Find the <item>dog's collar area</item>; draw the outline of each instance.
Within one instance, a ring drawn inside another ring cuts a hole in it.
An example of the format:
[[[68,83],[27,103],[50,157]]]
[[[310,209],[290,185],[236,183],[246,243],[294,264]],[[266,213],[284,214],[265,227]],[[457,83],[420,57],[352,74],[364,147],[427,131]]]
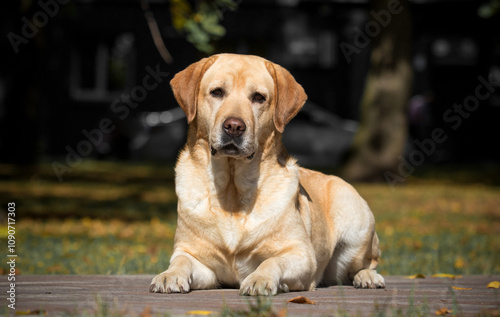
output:
[[[211,148],[211,155],[214,156],[215,156],[215,155],[217,152],[217,150],[212,147]],[[255,152],[250,155],[246,157],[249,160],[253,159],[253,158],[255,154]]]

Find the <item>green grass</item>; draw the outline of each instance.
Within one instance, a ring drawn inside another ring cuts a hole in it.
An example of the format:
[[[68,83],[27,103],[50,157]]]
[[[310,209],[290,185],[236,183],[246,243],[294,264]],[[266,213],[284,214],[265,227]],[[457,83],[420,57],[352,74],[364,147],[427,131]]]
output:
[[[427,275],[437,273],[468,274],[498,274],[500,270],[500,241],[497,237],[500,232],[500,188],[496,186],[487,186],[479,184],[449,184],[444,181],[440,182],[419,180],[413,184],[398,188],[394,191],[379,185],[360,185],[356,187],[370,205],[375,215],[377,231],[379,235],[383,254],[380,269],[384,275],[409,275],[420,273]]]
[[[172,245],[175,227],[172,223],[160,222],[156,217],[149,221],[138,221],[130,222],[115,220],[106,220],[83,218],[78,220],[51,220],[45,221],[28,219],[20,222],[17,228],[18,267],[21,274],[149,274],[165,270],[168,266],[168,261],[172,251]]]
[[[58,181],[49,164],[44,164],[31,169],[0,165],[0,204],[12,201],[16,203],[16,249],[19,257],[18,274],[154,274],[166,269],[172,250],[176,213],[173,166],[145,165],[88,161],[75,168],[73,172],[66,174],[62,183]],[[446,273],[455,274],[500,274],[500,192],[498,167],[483,168],[422,170],[420,174],[406,179],[406,185],[392,189],[385,184],[353,184],[367,201],[375,214],[383,254],[379,269],[384,275],[402,275]],[[0,228],[1,243],[6,243],[7,227],[3,224]]]

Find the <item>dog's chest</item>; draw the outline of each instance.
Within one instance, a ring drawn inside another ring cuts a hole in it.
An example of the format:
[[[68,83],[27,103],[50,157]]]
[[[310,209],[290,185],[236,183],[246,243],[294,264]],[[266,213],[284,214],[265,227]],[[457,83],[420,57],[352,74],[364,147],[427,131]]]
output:
[[[243,245],[246,239],[244,238],[248,238],[249,234],[248,230],[249,220],[247,216],[237,215],[229,215],[219,220],[217,225],[219,234],[224,245],[223,246],[232,253],[236,253]]]

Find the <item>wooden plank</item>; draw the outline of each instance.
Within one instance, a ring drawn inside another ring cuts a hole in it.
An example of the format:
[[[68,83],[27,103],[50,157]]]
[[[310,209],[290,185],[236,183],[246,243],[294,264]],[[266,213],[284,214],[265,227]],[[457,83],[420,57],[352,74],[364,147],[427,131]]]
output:
[[[88,276],[66,276],[58,275],[24,276],[16,276],[15,289],[17,314],[44,310],[50,315],[57,315],[66,312],[73,314],[85,312],[93,312],[106,306],[110,310],[118,313],[138,316],[147,309],[152,315],[168,313],[173,316],[185,316],[188,311],[198,310],[220,312],[226,306],[234,310],[247,310],[250,302],[255,303],[255,298],[239,296],[237,290],[229,289],[194,291],[188,294],[153,294],[148,291],[152,275]],[[412,309],[422,310],[434,316],[435,311],[442,308],[458,311],[460,316],[477,316],[480,312],[500,313],[500,293],[498,289],[490,289],[485,286],[492,281],[500,281],[500,276],[465,276],[455,279],[441,278],[410,279],[403,277],[386,276],[387,289],[358,290],[350,286],[338,286],[318,289],[311,292],[295,292],[277,295],[271,298],[274,312],[278,313],[286,309],[288,316],[319,315],[331,315],[346,311],[351,315],[372,315],[376,311],[386,311],[388,316],[399,310],[406,312]],[[289,303],[286,301],[297,296],[304,296],[317,303],[313,305]],[[11,286],[5,276],[0,283],[4,303],[1,307],[6,307],[9,303],[4,296]]]

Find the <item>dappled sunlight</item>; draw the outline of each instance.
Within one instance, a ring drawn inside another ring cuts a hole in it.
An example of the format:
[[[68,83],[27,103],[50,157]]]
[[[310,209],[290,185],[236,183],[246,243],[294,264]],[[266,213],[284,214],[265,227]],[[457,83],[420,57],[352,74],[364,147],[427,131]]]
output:
[[[114,274],[155,273],[156,267],[162,265],[166,268],[172,249],[175,226],[172,222],[164,222],[155,217],[149,221],[139,221],[129,222],[116,219],[106,220],[83,218],[84,219],[53,220],[45,221],[25,219],[18,224],[18,239],[20,264],[19,268],[20,274]],[[24,261],[24,259],[37,259],[34,261]]]
[[[380,268],[383,274],[392,275],[448,273],[463,274],[498,274],[500,270],[500,241],[497,237],[500,233],[500,187],[477,185],[462,185],[439,184],[434,182],[429,184],[421,183],[396,188],[394,191],[387,189],[385,185],[360,185],[356,187],[371,206],[376,218],[376,228],[380,238],[383,253]]]
[[[174,188],[172,167],[144,166],[131,166],[126,164],[92,162],[86,163],[63,183],[59,183],[44,165],[39,167],[37,176],[22,180],[14,178],[1,165],[0,196],[17,203],[16,243],[19,253],[18,274],[155,274],[166,269],[172,251],[176,222],[176,198]],[[423,274],[428,276],[439,273],[454,274],[500,274],[500,191],[500,187],[475,181],[467,182],[464,174],[449,174],[440,171],[440,177],[409,179],[406,185],[392,188],[385,184],[353,184],[369,204],[376,218],[376,229],[380,238],[382,253],[379,270],[383,275],[408,275]],[[0,237],[6,237],[7,231],[0,227]],[[121,175],[121,181],[112,178],[113,173]],[[470,179],[480,179],[479,175],[469,174]],[[458,175],[460,181],[452,180]]]

